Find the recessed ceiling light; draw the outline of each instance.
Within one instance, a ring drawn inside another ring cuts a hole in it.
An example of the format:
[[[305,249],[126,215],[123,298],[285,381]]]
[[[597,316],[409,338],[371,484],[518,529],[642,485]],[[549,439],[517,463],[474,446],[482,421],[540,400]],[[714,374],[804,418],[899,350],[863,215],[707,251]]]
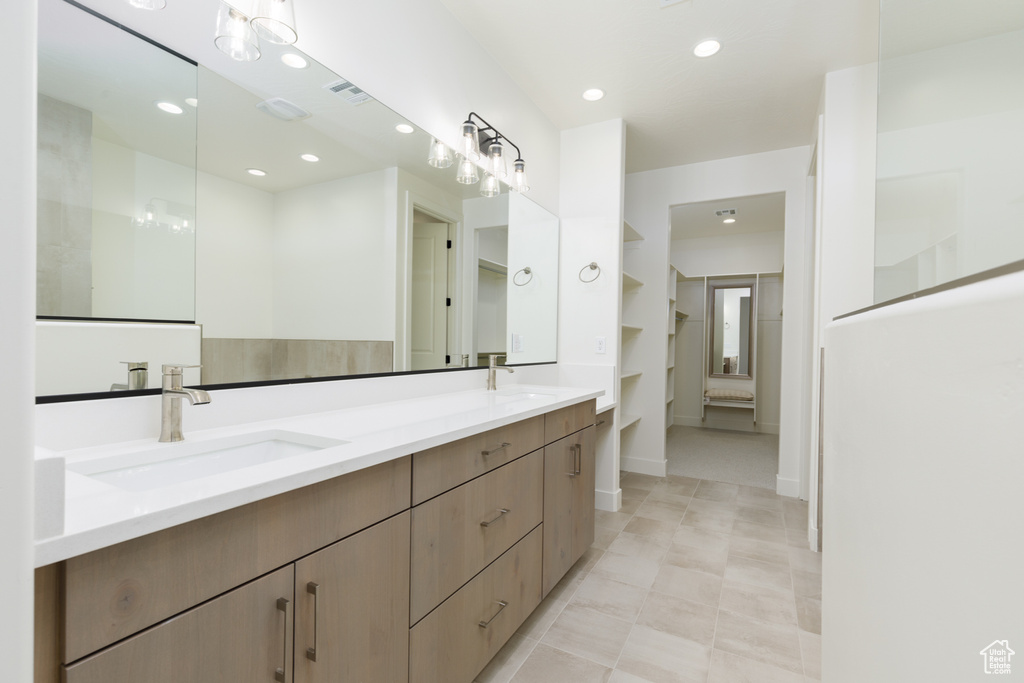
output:
[[[190,106],[193,107],[197,107],[198,105],[198,99],[194,97],[190,97],[185,99],[185,103]]]
[[[587,90],[583,92],[582,96],[584,100],[591,101],[597,101],[601,99],[605,96],[605,92],[602,90],[597,88],[593,88]]]
[[[301,155],[300,154],[300,158],[308,162],[319,162],[319,157],[313,154],[306,153]]]
[[[703,41],[695,46],[693,51],[696,56],[702,58],[711,56],[717,53],[721,49],[721,44],[716,40],[711,39]]]
[[[292,68],[299,69],[306,68],[308,65],[308,61],[303,57],[295,53],[286,53],[281,56],[281,61],[286,65]]]
[[[728,224],[735,223],[737,219],[733,218],[727,218],[723,220],[723,223]]]
[[[183,109],[179,106],[172,103],[166,102],[157,102],[156,106],[163,111],[173,114],[179,114],[183,113]]]
[[[248,168],[247,171],[250,175],[261,177],[267,175],[265,171],[255,168]]]
[[[395,129],[399,132],[403,134],[410,134],[414,132],[414,128],[410,125],[402,123],[395,126]]]

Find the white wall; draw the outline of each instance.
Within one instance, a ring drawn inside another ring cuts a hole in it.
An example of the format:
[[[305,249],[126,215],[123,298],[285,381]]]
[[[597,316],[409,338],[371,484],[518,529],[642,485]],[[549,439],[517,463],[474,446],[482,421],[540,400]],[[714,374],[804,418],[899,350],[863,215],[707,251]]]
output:
[[[0,622],[0,658],[4,663],[4,678],[22,683],[32,680],[33,652],[33,467],[35,409],[34,402],[34,346],[36,235],[36,1],[27,0],[5,7],[5,27],[11,34],[0,43],[0,81],[10,102],[0,112],[0,149],[4,149],[4,162],[0,167],[0,204],[5,210],[4,248],[0,250],[0,338],[0,357],[6,359],[0,390],[0,434],[4,440],[0,462],[0,582],[0,592],[6,615]]]
[[[874,234],[877,65],[870,64],[826,74],[821,103],[820,164],[817,169],[820,196],[814,242],[817,258],[814,303],[814,323],[810,336],[812,345],[805,359],[809,367],[806,389],[810,398],[807,431],[808,439],[804,444],[801,471],[810,471],[800,495],[810,500],[810,543],[817,547],[817,512],[819,384],[820,349],[824,344],[822,336],[825,326],[835,317],[871,305],[874,279]],[[787,280],[791,272],[787,267]]]
[[[557,212],[560,218],[558,353],[559,364],[610,366],[620,366],[620,311],[623,202],[623,180],[625,160],[625,123],[616,119],[565,131],[561,134],[561,201]],[[620,408],[609,416],[612,423],[597,433],[597,507],[615,511],[620,507],[618,422]],[[580,269],[592,262],[599,263],[601,274],[594,282],[582,283],[578,277]],[[596,337],[604,337],[607,351],[602,354],[595,352]]]
[[[786,192],[785,219],[785,279],[783,287],[783,309],[788,312],[782,323],[780,399],[780,452],[777,491],[782,495],[799,496],[801,481],[807,478],[806,470],[801,470],[801,440],[807,421],[801,406],[807,389],[804,360],[808,351],[806,330],[811,323],[803,313],[805,300],[810,294],[807,279],[805,209],[806,177],[810,159],[810,148],[799,147],[634,174],[626,177],[628,220],[642,232],[650,226],[664,231],[670,220],[668,206],[731,197],[781,192]]]
[[[993,641],[1007,639],[1017,654],[1012,663],[1019,676],[1024,642],[1024,584],[1021,580],[1021,539],[1024,535],[1024,508],[1020,505],[1024,470],[1019,425],[1024,403],[1024,273],[1018,273],[857,315],[831,324],[826,333],[822,680],[837,683],[986,680],[979,651]],[[979,338],[1003,339],[998,355],[979,354]]]
[[[394,184],[394,168],[282,192],[275,195],[274,268],[274,338],[289,339],[389,340],[394,338],[395,283],[394,220],[388,221],[388,212],[393,206],[388,190],[389,183]]]
[[[739,274],[782,272],[784,261],[785,232],[774,232],[716,236],[673,240],[671,244],[671,262],[683,276],[692,277]]]
[[[274,331],[273,285],[274,267],[275,195],[219,177],[199,172],[197,187],[197,215],[199,222],[196,235],[196,322],[203,325],[204,336],[214,338],[272,338]]]

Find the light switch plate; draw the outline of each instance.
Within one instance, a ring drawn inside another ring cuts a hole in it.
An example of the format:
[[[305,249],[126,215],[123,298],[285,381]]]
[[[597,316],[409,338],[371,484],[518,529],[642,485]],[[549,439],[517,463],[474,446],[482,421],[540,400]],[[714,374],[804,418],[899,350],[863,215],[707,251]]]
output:
[[[523,352],[523,335],[514,333],[512,335],[512,353],[519,353]]]

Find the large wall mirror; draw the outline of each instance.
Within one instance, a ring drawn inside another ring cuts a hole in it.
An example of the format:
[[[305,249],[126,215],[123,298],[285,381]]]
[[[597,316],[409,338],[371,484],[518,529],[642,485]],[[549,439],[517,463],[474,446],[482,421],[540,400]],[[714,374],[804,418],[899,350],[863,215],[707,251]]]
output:
[[[708,370],[709,377],[739,378],[748,379],[753,378],[753,360],[751,352],[753,345],[754,298],[752,286],[713,286],[709,288],[710,301],[708,308],[710,315],[709,365]]]
[[[432,138],[349,82],[290,46],[263,45],[259,62],[236,63],[205,45],[218,7],[175,9],[198,15],[162,25],[193,26],[197,53],[183,57],[63,0],[39,0],[39,239],[37,393],[43,397],[159,387],[161,363],[194,363],[187,384],[217,385],[478,366],[493,352],[510,364],[553,362],[556,348],[558,219],[522,195],[502,190],[497,197],[481,197],[479,186],[457,184],[454,168],[433,168],[425,161]],[[139,12],[139,22],[153,22],[153,12]],[[131,26],[146,35],[146,23]]]

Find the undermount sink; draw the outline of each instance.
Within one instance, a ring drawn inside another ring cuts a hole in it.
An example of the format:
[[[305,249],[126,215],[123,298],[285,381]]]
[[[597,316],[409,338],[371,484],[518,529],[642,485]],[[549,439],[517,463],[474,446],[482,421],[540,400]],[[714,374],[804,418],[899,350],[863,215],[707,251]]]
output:
[[[341,440],[281,430],[263,431],[203,441],[186,441],[170,444],[156,444],[128,452],[66,465],[68,470],[128,491],[146,491],[279,460],[347,443]]]
[[[554,394],[545,393],[533,391],[525,388],[510,388],[508,389],[501,389],[496,392],[494,396],[496,403],[501,404],[524,400],[534,400],[553,397]]]

